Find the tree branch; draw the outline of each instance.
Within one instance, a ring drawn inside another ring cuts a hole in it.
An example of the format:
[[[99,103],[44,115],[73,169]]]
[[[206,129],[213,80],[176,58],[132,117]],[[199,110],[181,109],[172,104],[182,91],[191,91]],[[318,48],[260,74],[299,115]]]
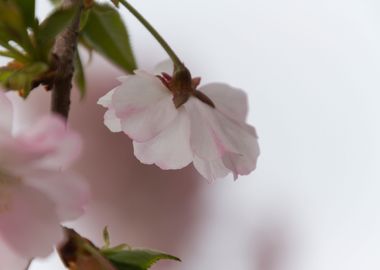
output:
[[[57,73],[52,91],[51,107],[51,111],[60,115],[67,119],[68,117],[70,106],[70,100],[72,84],[72,80],[74,72],[74,57],[76,52],[78,32],[79,29],[80,19],[83,9],[83,5],[81,0],[64,0],[63,7],[67,6],[78,5],[78,10],[71,24],[57,37],[52,54],[57,58],[58,66]]]

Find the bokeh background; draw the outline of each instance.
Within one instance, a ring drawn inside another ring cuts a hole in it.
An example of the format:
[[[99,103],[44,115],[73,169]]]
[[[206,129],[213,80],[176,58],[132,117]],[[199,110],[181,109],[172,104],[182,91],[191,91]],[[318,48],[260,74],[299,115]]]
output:
[[[201,75],[204,82],[221,81],[243,89],[249,94],[250,107],[249,122],[257,127],[262,152],[257,169],[254,173],[235,182],[230,178],[207,184],[191,167],[178,171],[162,171],[153,166],[142,165],[133,157],[131,142],[125,135],[109,133],[102,123],[103,109],[95,104],[97,99],[117,84],[116,77],[123,73],[96,55],[86,70],[88,81],[88,95],[82,103],[75,93],[70,122],[72,126],[81,132],[85,141],[85,152],[76,169],[86,176],[93,190],[93,200],[85,216],[71,225],[100,245],[102,228],[108,224],[114,245],[125,242],[133,246],[156,248],[182,257],[183,263],[162,262],[152,269],[180,270],[209,269],[290,270],[335,270],[380,269],[380,23],[380,2],[376,0],[166,0],[130,1],[152,22],[175,49],[195,75]],[[140,68],[149,70],[166,57],[163,51],[144,29],[127,12],[123,12],[130,31],[131,38]],[[42,89],[33,93],[27,105],[37,114],[47,110],[48,96]],[[34,263],[31,270],[63,269],[54,255],[47,260]],[[50,7],[47,1],[39,0],[39,13],[44,16]]]

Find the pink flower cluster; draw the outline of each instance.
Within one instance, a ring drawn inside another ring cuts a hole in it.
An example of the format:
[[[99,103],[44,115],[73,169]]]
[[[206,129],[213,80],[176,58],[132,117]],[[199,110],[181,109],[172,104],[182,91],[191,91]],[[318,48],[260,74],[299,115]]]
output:
[[[47,256],[53,250],[53,246],[63,239],[61,222],[73,219],[81,215],[89,196],[87,186],[80,176],[65,169],[77,159],[81,149],[81,141],[78,134],[66,128],[65,122],[57,116],[49,115],[44,117],[24,128],[17,128],[16,117],[18,113],[15,109],[9,96],[14,93],[6,94],[0,91],[0,243],[1,269],[10,269],[14,270],[23,269],[31,258]]]

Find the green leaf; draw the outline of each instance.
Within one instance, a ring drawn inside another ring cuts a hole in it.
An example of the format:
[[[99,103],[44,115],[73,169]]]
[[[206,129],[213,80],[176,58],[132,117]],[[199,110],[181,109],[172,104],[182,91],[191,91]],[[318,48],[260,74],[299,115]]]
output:
[[[18,90],[22,91],[24,97],[28,96],[29,93],[32,88],[32,82],[37,79],[43,73],[48,70],[48,66],[44,63],[40,62],[29,64],[19,69],[13,70],[6,67],[1,69],[1,81],[7,89]]]
[[[74,79],[75,83],[79,90],[81,99],[83,99],[86,93],[86,80],[82,62],[78,50],[75,55],[75,60],[74,58],[75,70]]]
[[[3,32],[1,39],[13,40],[20,46],[30,53],[34,52],[33,51],[33,47],[28,35],[26,27],[22,13],[20,9],[15,2],[8,2],[0,1],[0,32]]]
[[[110,5],[105,5],[95,4],[90,10],[88,17],[87,22],[82,31],[81,34],[86,43],[95,49],[99,53],[106,57],[106,58],[126,71],[130,73],[136,69],[136,64],[130,43],[126,27],[123,22],[118,12]]]
[[[51,41],[52,40],[61,32],[65,29],[73,19],[76,11],[77,11],[77,8],[73,7],[69,7],[69,8],[62,9],[58,9],[56,10],[52,13],[41,23],[40,28],[38,33],[38,37],[41,42]]]
[[[33,25],[35,20],[35,0],[13,0],[14,3],[16,3],[20,10],[25,23],[28,27]]]
[[[135,249],[131,250],[127,250],[116,252],[109,253],[105,252],[103,255],[119,270],[146,270],[150,268],[153,264],[160,260],[165,259],[171,260],[180,261],[180,259],[174,256],[166,254],[161,252],[149,250],[139,249]]]

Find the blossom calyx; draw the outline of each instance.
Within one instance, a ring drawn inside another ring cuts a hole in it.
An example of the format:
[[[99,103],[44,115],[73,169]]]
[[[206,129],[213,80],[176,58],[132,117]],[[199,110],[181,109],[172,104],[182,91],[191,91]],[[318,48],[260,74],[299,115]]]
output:
[[[191,95],[198,98],[198,99],[207,104],[213,108],[215,108],[213,101],[203,93],[197,90],[197,88],[200,83],[201,79],[198,77],[192,78],[190,71],[184,66],[179,69],[175,70],[173,76],[168,75],[167,73],[163,73],[160,77],[161,80],[164,84],[173,94],[173,102],[176,108],[180,107],[187,102]]]

